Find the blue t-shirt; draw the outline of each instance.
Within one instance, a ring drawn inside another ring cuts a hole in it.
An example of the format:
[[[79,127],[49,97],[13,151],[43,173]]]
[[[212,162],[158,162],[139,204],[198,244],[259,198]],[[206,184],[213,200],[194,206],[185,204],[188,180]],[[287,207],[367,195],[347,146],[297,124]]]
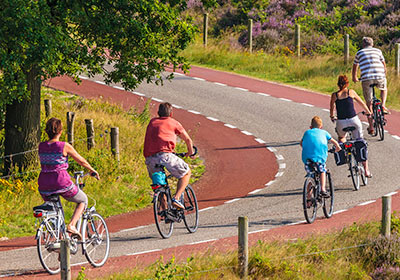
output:
[[[302,141],[302,160],[305,164],[309,158],[311,161],[322,163],[326,163],[328,152],[328,142],[331,138],[331,135],[326,131],[318,128],[314,128],[306,131],[303,136]]]

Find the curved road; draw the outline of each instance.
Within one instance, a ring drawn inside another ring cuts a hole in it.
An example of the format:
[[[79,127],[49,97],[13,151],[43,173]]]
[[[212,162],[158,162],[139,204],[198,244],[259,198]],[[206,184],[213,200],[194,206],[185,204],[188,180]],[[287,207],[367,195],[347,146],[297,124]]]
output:
[[[284,225],[302,223],[304,219],[301,202],[302,186],[305,174],[301,160],[301,149],[298,142],[314,115],[320,115],[324,122],[324,128],[336,137],[327,110],[330,101],[327,96],[231,74],[195,67],[190,71],[196,78],[178,74],[172,82],[166,82],[162,88],[147,84],[141,85],[133,94],[121,91],[120,103],[134,98],[138,104],[143,96],[150,97],[156,102],[167,101],[172,103],[177,107],[189,111],[176,110],[175,117],[194,133],[195,143],[197,136],[206,161],[206,168],[221,168],[206,160],[211,152],[223,156],[229,154],[230,158],[225,163],[220,176],[240,176],[246,184],[240,192],[230,189],[230,185],[220,185],[216,183],[207,190],[208,194],[219,194],[208,201],[202,199],[200,205],[201,211],[199,231],[195,234],[187,234],[185,229],[180,224],[169,240],[160,240],[154,225],[149,225],[151,216],[147,216],[147,222],[132,223],[130,228],[112,233],[112,249],[111,256],[140,255],[145,252],[157,254],[158,250],[182,245],[206,243],[214,240],[237,235],[236,225],[238,216],[249,216],[249,232],[261,232]],[[400,184],[398,177],[393,175],[400,162],[398,155],[400,130],[398,126],[400,117],[395,111],[389,118],[389,130],[394,136],[388,135],[382,143],[368,136],[370,167],[374,176],[366,187],[361,187],[360,191],[354,191],[346,167],[336,167],[330,157],[328,164],[333,174],[333,178],[336,189],[335,210],[340,212],[360,204],[367,204],[385,194],[396,191]],[[0,260],[7,259],[7,265],[0,261],[0,274],[41,268],[33,248],[0,252]],[[226,139],[232,132],[240,138],[252,137],[252,140],[242,140],[232,145],[215,146],[211,141],[205,142],[207,137],[202,137],[202,127],[211,129],[212,137]],[[101,84],[101,77],[95,77],[96,83],[84,80],[83,84],[90,85],[94,89],[81,94],[91,97],[98,95],[109,96],[105,93],[110,87]],[[241,166],[235,170],[230,170],[230,162],[240,160],[247,154],[257,157],[259,153],[261,157],[251,165]],[[64,79],[54,79],[50,86],[75,92],[75,86]],[[75,256],[72,262],[78,263],[85,260]],[[22,257],[32,262],[17,262]],[[115,85],[113,89],[119,91],[119,86]],[[199,192],[205,192],[200,186]],[[318,211],[320,217],[323,211]],[[16,263],[9,260],[16,259]]]

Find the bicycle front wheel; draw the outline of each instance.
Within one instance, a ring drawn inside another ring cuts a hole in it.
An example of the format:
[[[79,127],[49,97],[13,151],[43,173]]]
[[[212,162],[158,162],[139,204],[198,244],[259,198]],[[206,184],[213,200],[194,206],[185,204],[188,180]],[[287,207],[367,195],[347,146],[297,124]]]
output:
[[[326,218],[328,218],[332,217],[333,213],[334,203],[334,188],[330,172],[326,172],[327,181],[326,179],[327,184],[326,187],[326,191],[328,192],[329,196],[328,198],[324,198],[323,207],[323,211]]]
[[[313,223],[316,217],[317,209],[316,184],[315,179],[311,177],[307,177],[304,184],[303,193],[303,204],[304,214],[306,219],[308,223]]]
[[[368,183],[368,177],[366,177],[365,172],[364,166],[363,166],[361,162],[358,163],[359,168],[359,172],[360,172],[361,179],[363,186],[366,186]]]
[[[188,185],[185,190],[184,195],[184,204],[185,208],[184,213],[184,222],[187,229],[190,233],[193,233],[197,231],[198,225],[199,216],[198,209],[197,199],[194,192],[193,188],[189,185]]]
[[[82,242],[83,250],[87,259],[92,266],[97,267],[103,266],[107,259],[109,254],[110,240],[108,229],[105,221],[101,215],[95,212],[88,215],[88,219],[84,219],[82,226]]]
[[[167,218],[166,212],[168,208],[168,201],[166,192],[162,191],[158,191],[160,192],[155,193],[154,197],[153,206],[154,215],[156,226],[161,236],[165,239],[170,237],[172,233],[173,229],[173,221]]]
[[[59,258],[61,243],[60,233],[58,231],[56,224],[51,220],[44,220],[40,225],[37,234],[37,248],[39,259],[43,267],[48,273],[52,274],[56,274],[60,272],[60,263]]]
[[[352,182],[355,190],[359,190],[360,186],[360,172],[357,161],[356,160],[353,154],[350,155],[349,163],[350,177],[352,178]]]

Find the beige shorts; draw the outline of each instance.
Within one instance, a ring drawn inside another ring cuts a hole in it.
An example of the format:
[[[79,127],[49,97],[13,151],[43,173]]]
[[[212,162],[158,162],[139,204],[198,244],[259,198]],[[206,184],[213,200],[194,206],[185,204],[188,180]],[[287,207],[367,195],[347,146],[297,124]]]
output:
[[[352,139],[354,140],[358,139],[363,138],[362,124],[358,116],[354,116],[353,118],[344,119],[340,119],[336,120],[336,131],[339,137],[346,137],[346,132],[342,130],[347,127],[354,126],[356,129],[352,131]]]
[[[372,84],[377,84],[376,88],[380,90],[387,90],[387,83],[386,78],[382,78],[384,79],[374,79],[370,80],[362,81],[362,85],[364,98],[366,102],[371,102],[373,97],[373,95],[372,88],[369,86]]]
[[[183,177],[188,173],[190,169],[187,163],[181,158],[172,153],[163,153],[161,152],[146,158],[145,161],[150,178],[153,173],[163,169],[155,165],[161,165],[165,167],[173,176],[179,179]]]

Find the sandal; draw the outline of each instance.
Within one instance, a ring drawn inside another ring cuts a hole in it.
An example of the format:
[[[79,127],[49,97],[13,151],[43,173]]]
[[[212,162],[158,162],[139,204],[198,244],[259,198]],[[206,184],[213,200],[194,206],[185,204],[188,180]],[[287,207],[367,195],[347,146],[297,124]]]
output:
[[[71,234],[71,237],[75,237],[74,236],[78,238],[78,240],[82,240],[82,236],[78,231],[75,226],[69,225],[67,229],[67,232]]]
[[[369,127],[367,128],[368,134],[373,135],[375,134],[375,130],[372,128]]]
[[[386,114],[390,114],[390,112],[386,107],[382,106],[383,113]]]
[[[174,198],[172,198],[172,203],[176,208],[181,209],[185,209],[184,205],[178,200],[177,200]]]
[[[365,177],[368,178],[372,178],[372,176],[373,178],[372,173],[369,172],[369,174],[365,173]]]

